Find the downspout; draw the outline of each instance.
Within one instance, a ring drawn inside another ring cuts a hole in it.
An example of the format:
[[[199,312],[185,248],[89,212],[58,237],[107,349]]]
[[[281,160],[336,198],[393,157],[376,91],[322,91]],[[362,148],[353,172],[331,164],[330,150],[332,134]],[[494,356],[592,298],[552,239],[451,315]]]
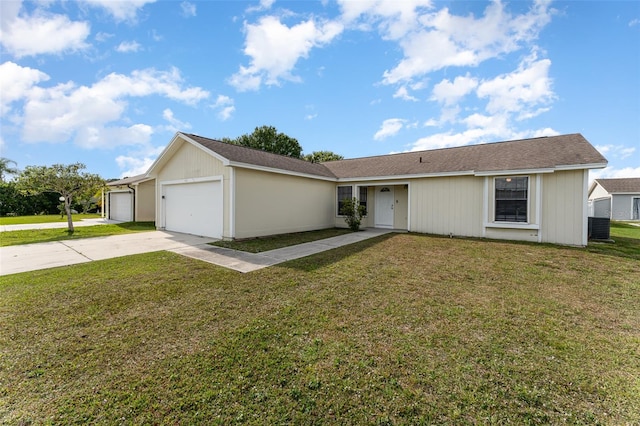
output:
[[[136,222],[136,191],[129,185],[127,185],[127,189],[128,187],[131,191],[133,195],[132,205],[133,221]]]

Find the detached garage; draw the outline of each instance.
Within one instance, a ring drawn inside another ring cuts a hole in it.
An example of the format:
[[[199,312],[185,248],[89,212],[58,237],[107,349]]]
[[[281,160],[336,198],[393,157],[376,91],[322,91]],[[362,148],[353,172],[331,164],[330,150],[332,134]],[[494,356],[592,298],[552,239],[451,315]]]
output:
[[[163,226],[166,230],[215,238],[222,238],[223,218],[222,179],[190,182],[167,182],[161,183],[162,189],[162,200]]]
[[[103,216],[111,220],[124,222],[137,221],[155,221],[155,179],[147,177],[146,174],[144,174],[106,183],[110,191],[104,194],[104,212]]]

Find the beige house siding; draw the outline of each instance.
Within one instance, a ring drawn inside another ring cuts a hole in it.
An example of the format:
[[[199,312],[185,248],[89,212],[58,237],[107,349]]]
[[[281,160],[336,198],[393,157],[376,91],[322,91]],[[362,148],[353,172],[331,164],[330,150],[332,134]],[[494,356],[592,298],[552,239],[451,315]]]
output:
[[[409,212],[410,222],[410,231],[414,232],[434,234],[478,237],[482,236],[483,198],[483,187],[484,177],[460,176],[458,177],[437,177],[411,180],[409,184],[410,199]]]
[[[135,208],[136,221],[155,221],[155,180],[148,180],[150,181],[143,182],[137,185]]]
[[[591,200],[610,197],[610,195],[600,184],[596,183],[594,188],[592,192],[589,195],[589,199]]]
[[[384,183],[376,182],[357,182],[355,183],[340,183],[336,185],[336,189],[333,196],[333,212],[335,218],[334,227],[344,228],[348,227],[343,216],[337,214],[337,186],[352,186],[354,195],[358,198],[359,192],[359,187],[367,187],[367,214],[362,219],[361,224],[361,228],[374,227],[375,211],[375,201],[376,187],[386,186],[394,188],[395,207],[394,210],[394,221],[393,228],[399,230],[408,230],[408,185],[404,184],[396,185],[388,182]]]
[[[183,142],[176,145],[169,161],[156,172],[156,227],[160,229],[163,225],[163,213],[162,198],[163,184],[170,182],[178,182],[182,181],[186,183],[193,179],[197,179],[222,176],[223,184],[222,188],[223,194],[223,209],[224,213],[223,232],[223,237],[229,236],[231,229],[228,212],[230,203],[230,168],[224,166],[221,161],[199,148],[187,142]]]
[[[543,174],[542,183],[542,235],[541,242],[580,246],[586,243],[586,183],[588,179],[588,172],[583,170],[559,171],[548,174]]]
[[[246,169],[236,168],[234,180],[235,188],[235,238],[244,238],[330,228],[334,226],[334,213],[332,200],[335,196],[335,183],[326,181]]]

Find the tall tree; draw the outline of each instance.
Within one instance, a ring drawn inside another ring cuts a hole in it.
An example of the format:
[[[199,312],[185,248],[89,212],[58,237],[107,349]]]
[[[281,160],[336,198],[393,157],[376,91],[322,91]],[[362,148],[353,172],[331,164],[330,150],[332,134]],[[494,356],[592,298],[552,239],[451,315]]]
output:
[[[278,132],[274,126],[266,126],[256,127],[253,133],[249,134],[245,134],[234,139],[223,138],[222,141],[278,154],[297,158],[301,158],[302,148],[296,139],[289,136],[283,133]]]
[[[340,160],[344,159],[344,157],[331,151],[315,151],[310,154],[304,155],[303,159],[310,162],[314,163],[318,163],[332,161]]]
[[[0,181],[4,182],[7,175],[15,175],[19,173],[19,171],[16,167],[12,167],[11,164],[17,165],[18,164],[14,161],[4,157],[0,157]]]
[[[68,227],[68,232],[73,232],[74,228],[72,218],[71,207],[74,196],[83,194],[89,192],[94,192],[104,186],[104,181],[99,175],[82,172],[86,167],[83,163],[76,163],[69,165],[55,164],[51,166],[29,166],[18,176],[17,185],[19,189],[29,194],[36,194],[50,192],[59,194],[64,200],[64,207],[67,215]]]

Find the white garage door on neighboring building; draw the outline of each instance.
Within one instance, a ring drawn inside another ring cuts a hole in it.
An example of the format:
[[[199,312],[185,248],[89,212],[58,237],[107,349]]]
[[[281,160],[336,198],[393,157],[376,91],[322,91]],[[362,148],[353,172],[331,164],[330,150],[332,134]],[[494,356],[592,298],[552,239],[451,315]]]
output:
[[[109,219],[113,220],[126,222],[133,221],[133,194],[130,192],[113,192],[109,192]]]
[[[163,184],[163,202],[165,230],[216,238],[222,238],[223,210],[222,185],[221,181],[204,181],[204,182],[170,184]]]

